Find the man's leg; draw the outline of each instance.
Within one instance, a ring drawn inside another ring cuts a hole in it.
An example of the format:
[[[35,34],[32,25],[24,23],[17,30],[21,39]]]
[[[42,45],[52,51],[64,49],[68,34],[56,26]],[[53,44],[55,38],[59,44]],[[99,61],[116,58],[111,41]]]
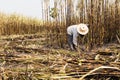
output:
[[[68,34],[68,43],[71,51],[72,50],[73,51],[74,50],[73,43],[73,36]]]
[[[75,51],[78,51],[77,46],[73,44],[73,47]]]

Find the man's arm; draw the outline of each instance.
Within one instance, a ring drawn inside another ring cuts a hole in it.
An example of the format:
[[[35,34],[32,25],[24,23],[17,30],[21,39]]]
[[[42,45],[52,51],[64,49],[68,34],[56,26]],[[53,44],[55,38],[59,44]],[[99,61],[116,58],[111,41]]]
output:
[[[73,43],[76,47],[77,45],[77,39],[78,35],[79,34],[75,33],[73,35]]]

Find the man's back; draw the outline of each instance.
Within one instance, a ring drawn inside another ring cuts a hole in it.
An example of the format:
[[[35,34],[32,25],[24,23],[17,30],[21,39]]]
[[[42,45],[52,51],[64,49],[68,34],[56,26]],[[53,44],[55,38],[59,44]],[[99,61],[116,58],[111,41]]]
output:
[[[67,34],[71,35],[76,34],[77,34],[77,25],[72,25],[68,27],[67,30]]]

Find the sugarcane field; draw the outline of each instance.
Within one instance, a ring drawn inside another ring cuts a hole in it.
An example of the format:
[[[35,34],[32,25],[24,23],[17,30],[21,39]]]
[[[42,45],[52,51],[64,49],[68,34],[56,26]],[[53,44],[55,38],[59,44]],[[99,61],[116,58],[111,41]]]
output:
[[[5,0],[0,2],[0,59],[0,80],[120,80],[120,0],[33,0],[26,1],[24,0],[12,0],[8,2]],[[19,11],[19,7],[24,13],[29,8],[28,13],[35,13],[37,10],[40,17],[42,18],[36,17],[31,17],[23,14]],[[9,7],[11,11],[16,8],[18,12],[9,13],[2,9],[3,5],[5,7],[6,4],[6,11]]]

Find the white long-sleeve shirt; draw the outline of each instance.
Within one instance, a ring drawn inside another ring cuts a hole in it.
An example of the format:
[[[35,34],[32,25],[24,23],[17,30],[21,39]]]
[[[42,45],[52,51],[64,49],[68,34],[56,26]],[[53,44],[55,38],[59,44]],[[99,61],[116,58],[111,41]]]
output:
[[[68,27],[67,30],[67,34],[72,35],[73,35],[73,43],[76,47],[77,45],[77,38],[79,34],[78,35],[77,29],[77,25],[72,25]]]

